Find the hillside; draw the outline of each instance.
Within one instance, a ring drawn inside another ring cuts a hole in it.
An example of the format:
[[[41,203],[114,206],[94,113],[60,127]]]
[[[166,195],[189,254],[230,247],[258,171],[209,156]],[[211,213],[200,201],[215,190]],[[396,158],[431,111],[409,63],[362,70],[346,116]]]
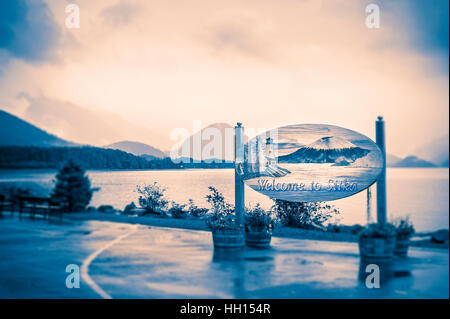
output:
[[[147,158],[151,157],[162,158],[166,157],[164,153],[160,150],[150,145],[138,142],[130,141],[123,141],[104,146],[104,148],[121,150],[125,152],[130,153],[137,156],[143,156]]]
[[[68,160],[72,160],[80,164],[86,169],[141,169],[180,168],[180,165],[175,164],[168,158],[149,161],[141,157],[118,150],[105,149],[101,148],[84,146],[85,147],[45,147],[23,146],[5,146],[0,148],[0,168],[6,169],[25,168],[50,168],[54,169],[58,168]]]
[[[42,147],[61,146],[76,146],[77,144],[69,142],[49,133],[5,111],[0,110],[0,146],[38,146]]]

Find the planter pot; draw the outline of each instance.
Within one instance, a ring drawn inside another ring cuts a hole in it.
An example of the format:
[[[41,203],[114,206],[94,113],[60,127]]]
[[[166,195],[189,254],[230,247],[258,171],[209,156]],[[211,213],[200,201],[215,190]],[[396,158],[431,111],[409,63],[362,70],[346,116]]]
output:
[[[400,257],[407,257],[408,250],[409,246],[409,238],[406,238],[402,239],[397,239],[395,245],[394,251],[394,255]]]
[[[244,246],[244,235],[243,231],[237,230],[214,230],[212,233],[214,249],[224,251],[237,251],[241,250]]]
[[[389,261],[393,259],[394,253],[395,241],[396,241],[395,237],[387,238],[381,238],[359,237],[359,248],[361,259],[368,261],[377,262],[385,262]]]
[[[254,248],[265,249],[269,247],[270,247],[270,245],[272,234],[267,232],[246,231],[245,234],[245,242],[247,246]]]

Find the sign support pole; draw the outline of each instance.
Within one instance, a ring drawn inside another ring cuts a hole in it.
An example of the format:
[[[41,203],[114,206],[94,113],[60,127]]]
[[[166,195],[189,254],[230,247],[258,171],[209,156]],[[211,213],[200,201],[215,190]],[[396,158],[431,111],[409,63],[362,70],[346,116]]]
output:
[[[235,127],[235,147],[234,151],[235,163],[235,210],[236,222],[242,226],[244,223],[245,201],[244,198],[244,183],[241,177],[243,172],[240,171],[243,169],[244,161],[244,128],[241,123],[237,123]]]
[[[367,209],[367,224],[370,224],[372,220],[371,211],[371,200],[372,198],[371,187],[368,187],[367,190],[367,203],[366,201]]]
[[[386,191],[386,155],[385,138],[385,134],[384,121],[382,116],[379,116],[376,122],[376,143],[379,147],[382,152],[383,160],[383,167],[382,171],[377,180],[377,221],[379,224],[383,224],[387,222]]]

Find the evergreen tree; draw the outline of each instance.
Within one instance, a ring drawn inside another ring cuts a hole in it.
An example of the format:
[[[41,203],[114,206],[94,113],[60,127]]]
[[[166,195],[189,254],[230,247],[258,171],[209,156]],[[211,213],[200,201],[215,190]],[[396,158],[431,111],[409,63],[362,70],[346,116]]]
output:
[[[84,210],[90,201],[93,193],[93,191],[90,186],[90,179],[85,175],[85,171],[78,165],[71,160],[69,160],[59,172],[56,176],[56,182],[55,187],[51,196],[53,200],[59,203],[64,211],[69,212],[80,211]]]

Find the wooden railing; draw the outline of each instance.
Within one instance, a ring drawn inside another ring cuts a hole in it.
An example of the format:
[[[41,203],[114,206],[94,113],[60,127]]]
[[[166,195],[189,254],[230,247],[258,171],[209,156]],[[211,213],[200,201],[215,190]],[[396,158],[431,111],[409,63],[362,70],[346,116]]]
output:
[[[48,197],[24,196],[20,196],[14,200],[6,200],[5,196],[0,195],[0,214],[8,211],[12,213],[14,212],[18,212],[20,217],[24,213],[28,213],[32,217],[38,214],[42,215],[46,218],[52,215],[57,215],[62,219],[62,212],[59,204],[53,201]]]

